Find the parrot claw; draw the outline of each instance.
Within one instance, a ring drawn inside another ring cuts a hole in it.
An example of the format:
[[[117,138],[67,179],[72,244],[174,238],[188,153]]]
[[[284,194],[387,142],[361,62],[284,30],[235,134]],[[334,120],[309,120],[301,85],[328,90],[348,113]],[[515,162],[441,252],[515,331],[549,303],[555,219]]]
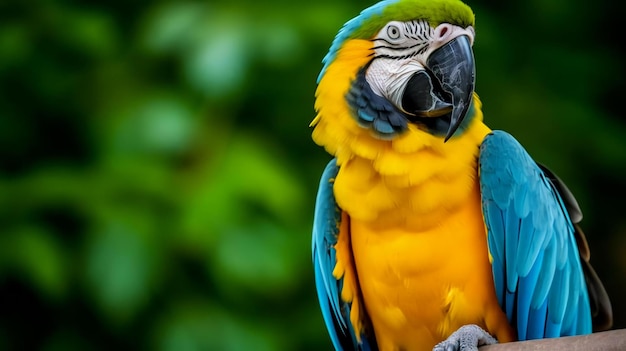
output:
[[[487,332],[478,326],[473,324],[463,326],[453,333],[445,340],[436,345],[433,349],[433,351],[477,351],[479,346],[495,344],[498,341]]]

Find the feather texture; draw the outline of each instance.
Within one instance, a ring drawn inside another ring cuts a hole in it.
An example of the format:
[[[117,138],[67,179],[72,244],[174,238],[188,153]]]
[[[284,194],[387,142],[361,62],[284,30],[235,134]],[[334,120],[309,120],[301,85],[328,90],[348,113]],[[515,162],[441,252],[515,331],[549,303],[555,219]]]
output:
[[[338,171],[336,160],[331,160],[322,174],[315,207],[312,243],[313,261],[316,288],[323,318],[334,346],[336,350],[376,350],[376,343],[374,337],[366,335],[362,323],[364,319],[360,314],[361,303],[358,298],[358,292],[356,278],[352,265],[351,251],[349,247],[349,233],[347,233],[347,220],[335,203],[333,192],[333,184]]]
[[[485,220],[488,231],[489,248],[492,255],[495,287],[500,302],[511,324],[516,327],[520,340],[590,333],[592,329],[588,295],[574,233],[574,227],[565,205],[556,187],[514,138],[505,132],[495,131],[482,144],[479,158],[481,191]]]

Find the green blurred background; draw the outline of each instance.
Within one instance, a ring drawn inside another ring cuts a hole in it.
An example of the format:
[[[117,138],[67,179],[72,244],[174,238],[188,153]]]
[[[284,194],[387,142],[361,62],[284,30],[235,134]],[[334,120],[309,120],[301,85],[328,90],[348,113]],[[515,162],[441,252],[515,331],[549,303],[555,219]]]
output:
[[[317,182],[329,156],[310,139],[315,83],[322,59],[340,25],[373,2],[340,0],[294,1],[110,1],[92,5],[77,1],[35,1],[3,0],[0,9],[0,350],[329,350],[330,346],[315,297],[310,257],[310,230]],[[614,301],[615,327],[626,327],[623,278],[626,273],[626,124],[624,118],[624,56],[619,39],[622,8],[613,0],[494,1],[469,1],[477,15],[477,90],[482,97],[487,124],[514,134],[537,160],[549,165],[576,193],[586,216],[583,222],[593,253],[592,260]]]

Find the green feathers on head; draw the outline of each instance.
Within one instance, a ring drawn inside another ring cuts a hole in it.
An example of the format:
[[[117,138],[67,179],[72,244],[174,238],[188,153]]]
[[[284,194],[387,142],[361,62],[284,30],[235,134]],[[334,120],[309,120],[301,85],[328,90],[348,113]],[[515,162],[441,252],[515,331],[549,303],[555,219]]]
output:
[[[364,10],[356,17],[347,22],[338,33],[333,42],[328,53],[323,60],[324,65],[318,77],[319,82],[329,64],[331,64],[340,48],[346,40],[355,39],[371,39],[387,22],[394,21],[426,20],[433,27],[443,23],[448,23],[460,26],[464,28],[474,24],[474,15],[470,7],[459,0],[385,0],[377,3]]]
[[[365,17],[358,28],[352,28],[353,30],[349,37],[351,39],[369,39],[375,35],[384,25],[390,21],[395,21],[426,20],[430,25],[434,27],[442,23],[448,23],[465,27],[474,25],[474,15],[470,7],[458,0],[388,0],[382,1],[363,11],[359,17]]]

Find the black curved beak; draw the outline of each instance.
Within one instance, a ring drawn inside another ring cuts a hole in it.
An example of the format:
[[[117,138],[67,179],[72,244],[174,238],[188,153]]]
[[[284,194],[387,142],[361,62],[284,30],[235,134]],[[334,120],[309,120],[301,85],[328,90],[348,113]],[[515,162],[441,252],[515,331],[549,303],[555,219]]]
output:
[[[462,35],[445,44],[431,53],[426,62],[427,67],[439,82],[440,86],[446,95],[445,100],[452,104],[452,108],[449,126],[444,141],[447,141],[455,132],[465,117],[471,104],[475,83],[475,67],[473,54],[469,38],[464,35]]]

